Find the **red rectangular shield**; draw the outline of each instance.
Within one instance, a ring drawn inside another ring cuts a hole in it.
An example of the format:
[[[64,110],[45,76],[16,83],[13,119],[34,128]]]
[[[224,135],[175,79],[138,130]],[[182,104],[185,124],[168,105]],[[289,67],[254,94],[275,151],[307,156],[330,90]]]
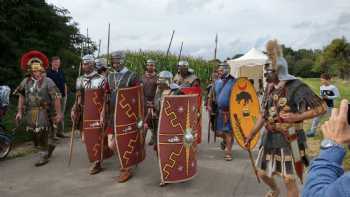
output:
[[[197,106],[197,95],[166,95],[162,101],[159,123],[158,134],[158,155],[161,177],[161,183],[173,183],[186,181],[192,179],[197,173],[197,154],[196,131],[197,117],[192,115],[194,113],[198,111]]]
[[[84,96],[83,121],[83,126],[82,130],[84,134],[84,140],[86,148],[90,162],[101,160],[102,128],[100,121],[100,117],[103,106],[104,98],[104,93],[103,89],[86,89],[84,92]],[[114,153],[108,148],[107,137],[105,137],[104,144],[104,153],[103,155],[104,159],[111,157]]]
[[[115,127],[114,128],[116,145],[120,163],[122,168],[127,168],[131,166],[135,165],[141,162],[145,159],[145,132],[143,131],[144,109],[144,101],[143,88],[141,84],[137,86],[128,88],[122,88],[117,91],[116,100],[114,122]]]

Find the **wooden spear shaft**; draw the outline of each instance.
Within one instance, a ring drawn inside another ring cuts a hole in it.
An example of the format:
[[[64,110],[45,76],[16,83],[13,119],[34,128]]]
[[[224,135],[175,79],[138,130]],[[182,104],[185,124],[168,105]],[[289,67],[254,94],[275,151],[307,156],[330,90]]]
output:
[[[250,148],[249,146],[246,150],[248,151],[250,161],[257,179],[258,183],[260,183],[260,180],[258,174],[257,168],[256,168],[252,153],[251,152]],[[236,113],[235,115],[234,113],[234,117],[236,124],[236,125],[238,128],[238,130],[242,136],[243,139],[245,142],[246,138],[244,134],[238,118]]]

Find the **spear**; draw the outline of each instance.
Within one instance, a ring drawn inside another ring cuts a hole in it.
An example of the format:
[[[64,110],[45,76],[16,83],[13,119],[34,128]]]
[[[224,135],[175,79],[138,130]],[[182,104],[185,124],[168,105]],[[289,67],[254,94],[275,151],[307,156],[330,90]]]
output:
[[[73,148],[75,135],[75,131],[77,127],[78,127],[81,120],[81,110],[79,102],[79,97],[77,93],[75,97],[76,107],[76,112],[77,116],[75,120],[73,120],[73,124],[72,125],[70,139],[69,151],[68,168],[71,164],[73,152]],[[79,69],[79,73],[78,78],[80,75],[80,71],[81,69]],[[80,63],[80,68],[81,68],[81,64]]]
[[[84,40],[81,44],[81,54],[80,55],[82,61],[83,56],[84,44]],[[82,75],[81,74],[81,62],[78,69],[78,76]]]
[[[217,58],[217,54],[218,40],[218,34],[216,34],[215,41],[215,45],[214,56],[214,60],[218,59]]]
[[[87,45],[87,51],[89,55],[90,52],[90,47],[89,42],[89,38],[88,27],[87,29],[87,33],[86,31],[87,35],[86,33]]]
[[[77,116],[79,117],[75,120],[73,120],[73,122],[71,131],[70,140],[69,151],[68,168],[71,164],[71,162],[73,153],[73,149],[75,134],[76,127],[79,125],[80,117],[80,115]],[[84,54],[84,45],[85,43],[84,39],[82,39],[81,48],[80,56],[82,61],[82,59]],[[82,63],[80,63],[78,71],[78,78],[81,74],[81,71]],[[77,113],[78,115],[81,111],[80,107],[77,105],[78,106],[76,111],[79,113]],[[75,101],[78,102],[78,95],[75,96]]]
[[[249,146],[248,145],[247,149],[246,149],[249,155],[249,158],[255,174],[257,179],[258,183],[260,183],[260,179],[259,178],[257,169],[255,165],[252,153]],[[244,133],[243,132],[241,125],[238,118],[237,114],[234,114],[234,117],[236,125],[244,141],[246,141],[246,137]]]
[[[171,37],[167,51],[166,55],[166,59],[167,59],[169,54],[173,39],[175,31],[174,29],[172,32],[172,33]]]
[[[173,30],[171,36],[170,40],[166,54],[166,59],[165,57],[166,63],[169,67],[169,61],[168,57],[170,52],[170,50],[172,43],[175,31],[176,30]],[[171,72],[173,72],[173,68],[171,65],[170,68]]]
[[[99,41],[98,51],[97,58],[99,58],[100,54],[101,42],[101,38]]]
[[[107,49],[107,67],[109,63],[109,55],[110,41],[110,23],[108,23],[108,34]]]
[[[183,47],[183,43],[182,41],[181,45],[178,57],[178,61],[176,62],[179,62],[181,58]]]

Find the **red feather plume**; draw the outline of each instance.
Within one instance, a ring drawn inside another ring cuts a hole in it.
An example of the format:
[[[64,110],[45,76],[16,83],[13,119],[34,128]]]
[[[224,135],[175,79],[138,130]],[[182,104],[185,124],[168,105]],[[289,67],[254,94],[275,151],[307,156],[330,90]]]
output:
[[[25,71],[27,71],[29,65],[34,58],[39,59],[41,61],[42,65],[45,69],[47,69],[49,64],[49,61],[46,55],[41,52],[36,50],[33,50],[28,52],[23,55],[22,56],[20,61],[21,69]]]

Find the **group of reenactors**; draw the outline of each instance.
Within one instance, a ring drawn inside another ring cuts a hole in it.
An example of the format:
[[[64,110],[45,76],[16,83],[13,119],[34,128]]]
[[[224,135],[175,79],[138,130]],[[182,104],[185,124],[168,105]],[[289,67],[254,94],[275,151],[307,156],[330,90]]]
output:
[[[84,142],[91,165],[89,173],[96,174],[102,170],[103,160],[116,155],[120,163],[119,182],[125,182],[131,178],[133,167],[145,160],[145,139],[148,130],[151,134],[149,145],[153,145],[158,157],[161,177],[161,185],[190,180],[197,174],[197,146],[201,141],[202,98],[199,79],[190,68],[187,61],[180,61],[177,66],[177,72],[175,76],[168,70],[157,73],[156,61],[149,59],[145,65],[145,73],[140,77],[126,67],[126,55],[122,50],[110,54],[111,69],[107,65],[105,59],[94,59],[93,55],[85,55],[82,59],[81,68],[82,74],[76,80],[76,94],[71,113],[73,128],[80,131],[81,140]],[[302,180],[303,168],[309,164],[306,152],[306,139],[303,130],[303,120],[309,119],[324,113],[326,109],[325,105],[319,97],[313,93],[309,87],[288,73],[288,65],[276,40],[272,40],[267,43],[266,49],[269,60],[264,69],[266,81],[264,96],[261,103],[248,80],[235,78],[230,73],[230,66],[224,62],[219,64],[213,74],[213,80],[208,91],[206,106],[215,136],[222,138],[221,147],[224,152],[224,160],[232,161],[232,147],[234,138],[243,149],[251,151],[259,140],[259,135],[263,135],[256,162],[252,163],[258,179],[266,183],[271,189],[267,196],[278,196],[280,191],[273,178],[274,174],[283,177],[289,197],[298,195],[297,178]],[[21,68],[30,74],[21,83],[17,89],[19,97],[17,119],[25,119],[27,131],[32,132],[35,145],[39,150],[39,158],[35,165],[40,166],[48,162],[56,145],[51,139],[53,125],[61,121],[63,116],[60,105],[60,93],[52,80],[45,76],[45,68],[49,65],[46,56],[39,51],[31,51],[22,56]]]

